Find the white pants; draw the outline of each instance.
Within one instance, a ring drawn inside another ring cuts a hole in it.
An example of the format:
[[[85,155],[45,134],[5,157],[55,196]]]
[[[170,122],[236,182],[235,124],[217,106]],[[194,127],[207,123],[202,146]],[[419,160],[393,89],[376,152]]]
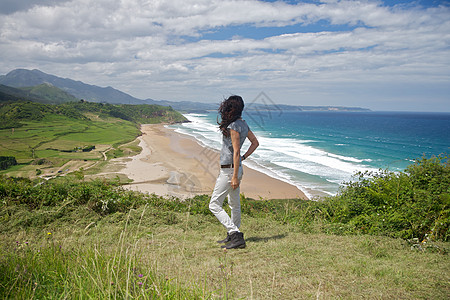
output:
[[[233,168],[221,168],[215,186],[210,202],[209,207],[210,210],[224,226],[230,234],[233,232],[239,232],[239,228],[241,224],[241,216],[240,193],[240,188],[233,189],[231,186],[231,180],[234,172]],[[223,202],[228,194],[228,203],[231,210],[231,219],[230,217],[223,208]],[[239,167],[238,180],[241,181],[243,173],[242,167]]]

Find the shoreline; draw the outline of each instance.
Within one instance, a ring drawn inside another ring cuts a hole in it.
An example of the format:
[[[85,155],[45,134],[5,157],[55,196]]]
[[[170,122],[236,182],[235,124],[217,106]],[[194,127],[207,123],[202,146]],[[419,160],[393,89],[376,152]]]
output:
[[[202,194],[211,195],[219,170],[219,152],[210,148],[201,145],[193,137],[180,133],[161,124],[145,124],[140,126],[142,134],[139,138],[142,151],[138,155],[128,158],[130,159],[118,173],[124,174],[134,182],[123,186],[125,188],[138,191],[152,193],[162,196],[172,196],[184,199]],[[308,199],[306,195],[295,186],[243,165],[244,172],[240,193],[249,198],[258,199],[291,199],[295,198]]]

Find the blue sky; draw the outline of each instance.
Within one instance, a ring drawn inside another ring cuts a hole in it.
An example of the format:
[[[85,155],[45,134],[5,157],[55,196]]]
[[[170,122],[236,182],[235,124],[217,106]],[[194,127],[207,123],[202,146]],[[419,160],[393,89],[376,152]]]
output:
[[[379,110],[432,111],[450,111],[450,1],[418,0],[414,1],[348,0],[299,1],[213,0],[126,0],[2,0],[0,11],[0,75],[17,68],[39,69],[44,72],[101,86],[111,86],[142,99],[186,100],[216,103],[231,94],[241,94],[246,101],[252,101],[262,90],[277,104],[355,106]]]

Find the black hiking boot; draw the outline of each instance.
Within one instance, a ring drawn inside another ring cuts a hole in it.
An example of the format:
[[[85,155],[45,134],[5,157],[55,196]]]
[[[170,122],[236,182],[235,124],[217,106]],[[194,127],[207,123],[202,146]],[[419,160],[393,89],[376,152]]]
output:
[[[217,243],[223,243],[225,244],[231,241],[230,235],[231,234],[227,233],[227,237],[225,239],[217,241]]]
[[[242,232],[232,232],[234,233],[230,234],[230,242],[220,247],[228,249],[245,248],[246,246],[246,244]]]

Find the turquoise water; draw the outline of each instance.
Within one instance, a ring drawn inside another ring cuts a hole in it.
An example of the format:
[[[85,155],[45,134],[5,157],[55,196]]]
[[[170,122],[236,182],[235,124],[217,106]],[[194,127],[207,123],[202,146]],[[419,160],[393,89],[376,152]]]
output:
[[[388,169],[392,171],[401,171],[417,158],[448,153],[450,145],[450,113],[350,112],[290,112],[286,111],[268,112],[244,112],[243,117],[260,141],[260,146],[245,164],[269,175],[295,185],[309,196],[335,194],[343,182],[349,181],[357,171],[376,171],[380,169]],[[220,150],[221,138],[216,125],[217,113],[207,113],[205,114],[188,114],[184,115],[192,122],[172,126],[176,131],[193,136],[203,145]],[[242,148],[248,147],[247,143]]]

